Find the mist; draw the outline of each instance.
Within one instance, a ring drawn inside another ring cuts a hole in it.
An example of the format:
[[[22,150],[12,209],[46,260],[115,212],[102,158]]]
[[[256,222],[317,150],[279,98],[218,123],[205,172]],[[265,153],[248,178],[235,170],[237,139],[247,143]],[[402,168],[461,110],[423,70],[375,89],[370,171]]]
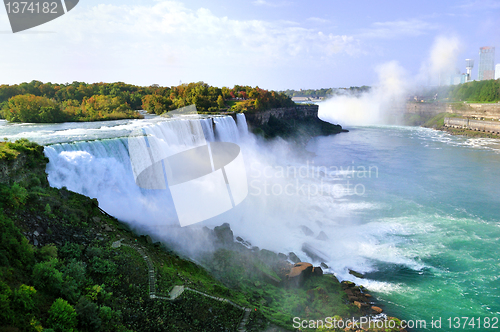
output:
[[[332,123],[338,123],[344,126],[401,124],[407,98],[411,95],[418,94],[425,87],[450,84],[450,77],[457,74],[458,60],[459,55],[462,49],[462,43],[457,36],[449,36],[441,35],[436,37],[430,50],[428,58],[423,60],[419,72],[412,75],[400,64],[396,61],[390,61],[375,67],[378,78],[370,91],[359,95],[346,94],[333,97],[319,104],[319,118]]]

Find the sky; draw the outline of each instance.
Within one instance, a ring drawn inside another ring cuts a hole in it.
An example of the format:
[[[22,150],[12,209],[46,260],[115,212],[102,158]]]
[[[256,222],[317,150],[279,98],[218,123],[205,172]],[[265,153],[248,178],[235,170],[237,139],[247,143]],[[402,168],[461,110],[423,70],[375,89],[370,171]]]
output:
[[[465,71],[465,58],[472,58],[477,62],[471,77],[476,80],[480,46],[496,46],[497,52],[495,63],[500,63],[500,0],[364,1],[312,0],[308,1],[282,0],[203,0],[168,1],[156,0],[81,0],[73,10],[50,22],[23,32],[12,33],[6,11],[0,8],[0,84],[14,84],[36,80],[44,82],[63,83],[76,81],[93,82],[123,82],[145,86],[156,84],[167,86],[203,81],[215,86],[247,85],[276,90],[361,86],[376,84],[384,74],[377,69],[389,62],[398,64],[408,76],[417,77],[425,72],[432,77],[436,62]]]

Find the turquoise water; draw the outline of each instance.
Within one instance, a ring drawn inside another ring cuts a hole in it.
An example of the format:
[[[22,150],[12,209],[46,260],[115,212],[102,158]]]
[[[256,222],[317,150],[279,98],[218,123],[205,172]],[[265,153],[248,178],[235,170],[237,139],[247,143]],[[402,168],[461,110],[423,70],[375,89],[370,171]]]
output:
[[[421,322],[416,330],[469,331],[480,331],[500,329],[500,322],[494,325],[500,314],[500,186],[500,143],[490,139],[469,139],[423,128],[397,127],[358,127],[345,134],[315,139],[308,148],[316,153],[316,164],[333,165],[375,165],[378,169],[378,177],[352,179],[366,188],[365,194],[351,197],[354,202],[368,202],[377,208],[357,211],[355,219],[362,229],[369,229],[365,226],[373,223],[386,230],[378,236],[375,230],[375,253],[368,255],[369,267],[365,279],[355,279],[357,283],[365,284],[385,304],[384,308],[387,313],[408,320],[426,320],[426,329]],[[431,321],[440,318],[442,328],[432,328]],[[483,324],[490,320],[489,329]],[[473,316],[475,326],[470,322]]]

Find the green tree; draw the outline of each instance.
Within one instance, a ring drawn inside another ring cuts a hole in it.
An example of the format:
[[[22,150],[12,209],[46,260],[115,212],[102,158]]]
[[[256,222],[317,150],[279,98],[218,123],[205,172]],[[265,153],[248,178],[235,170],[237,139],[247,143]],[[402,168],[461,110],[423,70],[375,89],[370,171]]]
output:
[[[0,325],[7,325],[12,324],[13,313],[12,308],[10,297],[12,293],[11,288],[0,279]]]
[[[217,104],[220,110],[221,109],[225,107],[224,97],[223,99],[222,95],[219,95],[217,99]]]
[[[101,327],[102,322],[99,313],[99,308],[97,304],[91,301],[85,297],[81,297],[75,307],[77,315],[78,321],[78,328],[83,331],[99,331]]]
[[[64,115],[61,111],[57,102],[48,98],[36,96],[32,94],[27,94],[23,95],[18,95],[9,99],[7,105],[4,107],[3,112],[5,119],[11,122],[60,122],[64,121]]]
[[[35,287],[40,290],[44,290],[51,294],[56,296],[60,294],[63,281],[62,273],[56,268],[58,262],[58,258],[52,258],[48,261],[37,263],[34,267],[32,276]]]
[[[72,332],[76,328],[77,324],[77,314],[74,308],[66,301],[60,298],[58,298],[51,306],[48,312],[49,313],[49,317],[47,321],[48,326],[56,332]]]

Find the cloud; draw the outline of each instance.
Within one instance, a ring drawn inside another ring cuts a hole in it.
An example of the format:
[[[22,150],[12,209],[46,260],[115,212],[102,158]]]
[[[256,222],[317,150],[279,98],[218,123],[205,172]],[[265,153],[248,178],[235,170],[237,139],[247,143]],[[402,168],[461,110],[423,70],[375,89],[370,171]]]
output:
[[[114,81],[121,80],[139,84],[147,83],[176,84],[180,81],[207,80],[207,77],[217,77],[224,81],[246,71],[252,75],[285,66],[290,67],[301,66],[305,64],[324,65],[334,61],[331,56],[337,54],[353,54],[360,44],[354,36],[340,35],[288,21],[248,20],[239,20],[216,15],[207,8],[192,9],[177,1],[156,1],[153,6],[100,4],[92,7],[83,7],[45,25],[42,29],[58,32],[50,35],[9,35],[9,46],[13,51],[0,53],[0,71],[15,81],[37,79],[61,82],[77,80],[94,81]],[[38,54],[33,61],[32,54]]]
[[[316,17],[311,17],[306,20],[309,21],[320,24],[324,24],[331,23],[331,21],[329,20]]]
[[[377,22],[373,23],[371,28],[365,30],[359,35],[365,38],[392,39],[403,37],[413,37],[423,35],[429,32],[438,28],[437,25],[429,23],[425,21],[417,19],[411,19],[409,20],[404,20],[385,22]]]
[[[251,2],[255,5],[261,6],[276,7],[283,7],[292,4],[291,2],[287,1],[282,1],[276,2],[261,0],[256,0]]]
[[[469,0],[461,3],[458,7],[463,9],[470,10],[483,10],[500,9],[500,1],[498,0]]]

